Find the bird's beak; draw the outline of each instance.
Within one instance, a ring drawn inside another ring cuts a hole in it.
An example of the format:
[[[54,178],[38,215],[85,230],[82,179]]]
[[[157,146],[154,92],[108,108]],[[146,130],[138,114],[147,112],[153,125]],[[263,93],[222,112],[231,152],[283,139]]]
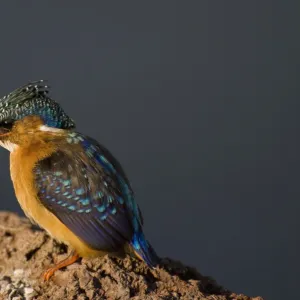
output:
[[[8,137],[10,133],[9,129],[2,127],[0,127],[0,139],[2,139]]]

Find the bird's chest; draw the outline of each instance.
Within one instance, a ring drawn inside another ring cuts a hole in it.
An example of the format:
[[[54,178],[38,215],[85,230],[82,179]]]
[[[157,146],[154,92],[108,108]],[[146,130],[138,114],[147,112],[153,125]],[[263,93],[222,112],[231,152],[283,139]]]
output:
[[[28,218],[35,222],[39,217],[42,213],[42,208],[41,204],[38,199],[35,184],[33,169],[35,164],[32,158],[23,155],[19,151],[15,151],[10,154],[10,172],[16,196],[24,212]]]

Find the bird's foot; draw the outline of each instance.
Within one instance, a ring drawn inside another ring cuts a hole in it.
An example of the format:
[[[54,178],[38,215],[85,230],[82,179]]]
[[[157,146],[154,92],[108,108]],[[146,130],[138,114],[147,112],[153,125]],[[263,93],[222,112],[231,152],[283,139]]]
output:
[[[56,271],[62,268],[72,264],[78,260],[79,259],[79,255],[73,251],[72,251],[70,255],[65,259],[55,265],[55,266],[48,269],[43,273],[43,279],[44,281],[48,281],[54,274]]]

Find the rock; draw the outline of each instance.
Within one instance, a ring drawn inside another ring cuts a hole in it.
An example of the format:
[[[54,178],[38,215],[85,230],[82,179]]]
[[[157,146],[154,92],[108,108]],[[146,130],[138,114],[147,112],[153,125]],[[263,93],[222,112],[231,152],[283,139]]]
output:
[[[84,259],[55,273],[49,282],[43,282],[41,278],[42,273],[55,262],[65,258],[68,254],[68,247],[55,241],[43,231],[33,227],[27,220],[11,213],[5,212],[0,212],[0,299],[26,300],[67,299],[87,300],[92,299],[125,299],[143,299],[147,300],[158,299],[166,300],[177,299],[224,300],[263,300],[259,297],[253,298],[235,294],[217,284],[213,279],[202,275],[192,268],[185,266],[179,262],[164,257],[160,267],[155,270],[151,270],[142,262],[128,256],[123,259],[114,258],[107,256],[91,259]]]

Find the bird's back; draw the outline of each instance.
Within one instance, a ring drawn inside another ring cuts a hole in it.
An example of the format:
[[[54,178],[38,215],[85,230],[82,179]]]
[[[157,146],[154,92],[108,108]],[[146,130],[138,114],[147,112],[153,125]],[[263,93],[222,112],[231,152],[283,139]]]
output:
[[[115,252],[129,244],[131,249],[150,266],[156,266],[158,258],[151,246],[145,238],[142,228],[143,222],[141,214],[129,182],[121,166],[109,151],[94,140],[86,136],[74,131],[75,123],[64,111],[59,104],[48,96],[48,87],[42,80],[24,86],[15,90],[0,100],[0,145],[11,151],[11,174],[18,200],[27,215],[56,238],[73,246],[80,255],[84,256],[100,252]]]
[[[157,265],[157,257],[154,251],[144,236],[142,228],[143,222],[140,210],[135,200],[131,186],[120,164],[107,149],[99,144],[93,139],[74,131],[65,130],[60,134],[56,134],[56,129],[51,137],[51,133],[47,132],[49,136],[44,146],[53,150],[44,157],[37,159],[32,170],[37,196],[41,204],[54,215],[70,230],[91,249],[108,252],[117,252],[129,244],[136,254],[152,266]]]

